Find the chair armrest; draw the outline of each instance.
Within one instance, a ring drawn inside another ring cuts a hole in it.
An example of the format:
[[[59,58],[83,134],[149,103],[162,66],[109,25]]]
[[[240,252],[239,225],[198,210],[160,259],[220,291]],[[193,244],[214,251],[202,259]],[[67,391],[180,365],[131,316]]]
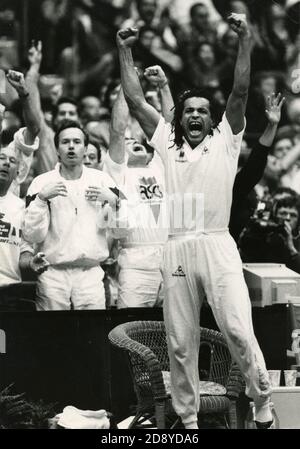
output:
[[[245,390],[245,382],[241,373],[241,372],[238,367],[234,362],[231,366],[227,384],[226,386],[227,390],[227,396],[232,399],[234,400],[238,399],[239,395]]]
[[[126,324],[132,324],[130,323],[125,323],[120,325],[115,328],[109,333],[108,337],[111,343],[118,347],[138,356],[144,363],[147,369],[154,397],[156,400],[165,399],[168,397],[163,380],[161,365],[159,361],[156,356],[151,349],[140,343],[132,339],[127,335],[126,330]]]

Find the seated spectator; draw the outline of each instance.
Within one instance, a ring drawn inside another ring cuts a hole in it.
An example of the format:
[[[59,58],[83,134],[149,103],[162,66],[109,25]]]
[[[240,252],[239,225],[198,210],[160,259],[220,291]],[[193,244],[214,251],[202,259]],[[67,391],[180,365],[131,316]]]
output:
[[[278,2],[269,2],[264,13],[261,18],[262,26],[261,34],[263,42],[263,47],[260,48],[260,53],[256,55],[256,63],[260,57],[259,63],[262,66],[256,65],[253,67],[257,70],[269,70],[286,71],[287,67],[287,53],[292,44],[286,25],[286,8]]]
[[[90,141],[87,147],[87,150],[84,156],[84,158],[83,162],[86,167],[100,170],[103,166],[101,147],[97,141],[93,141],[93,142]]]
[[[189,81],[189,86],[202,89],[203,88],[215,88],[219,87],[219,83],[218,68],[216,63],[216,59],[214,47],[208,42],[202,42],[194,52],[194,59],[191,65],[187,64],[187,77]]]
[[[203,42],[209,42],[211,45],[216,46],[218,42],[218,38],[217,31],[216,27],[211,23],[209,13],[208,6],[201,2],[198,2],[193,5],[190,10],[190,22],[186,30],[186,43],[189,47],[190,52],[193,52],[194,48],[199,46],[198,45]]]
[[[270,263],[283,263],[289,268],[300,274],[300,261],[299,216],[300,212],[299,197],[288,196],[278,200],[274,205],[269,219],[261,218],[257,213],[253,218],[251,222],[242,234],[239,243],[242,258],[243,262]]]
[[[258,72],[254,77],[249,96],[246,113],[247,125],[247,136],[253,141],[257,140],[257,139],[265,127],[267,123],[265,115],[266,103],[268,96],[277,91],[282,91],[281,87],[280,78],[274,72]],[[285,124],[286,119],[285,106],[282,112],[282,124]]]
[[[80,122],[84,125],[89,121],[95,121],[99,120],[101,112],[101,104],[99,98],[98,98],[94,96],[86,96],[81,99],[79,103],[79,112]]]
[[[299,163],[300,153],[300,141],[297,142],[295,139],[291,138],[290,134],[285,135],[282,133],[274,140],[273,154],[269,155],[266,169],[264,177],[271,192],[280,186],[289,187],[300,193]]]

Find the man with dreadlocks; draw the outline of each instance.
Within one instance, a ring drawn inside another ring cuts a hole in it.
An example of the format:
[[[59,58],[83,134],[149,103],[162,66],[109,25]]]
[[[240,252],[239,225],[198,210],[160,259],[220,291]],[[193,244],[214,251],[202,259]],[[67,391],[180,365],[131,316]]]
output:
[[[215,127],[214,105],[207,97],[195,92],[185,92],[176,105],[173,126],[167,123],[145,100],[134,66],[131,49],[137,38],[137,29],[120,30],[117,35],[123,90],[131,112],[137,119],[164,162],[167,192],[175,204],[170,213],[169,239],[165,247],[163,272],[165,287],[164,316],[167,333],[171,373],[172,405],[187,429],[198,428],[197,415],[200,403],[198,361],[200,338],[200,310],[205,294],[211,307],[218,325],[226,339],[232,355],[238,364],[245,378],[247,395],[254,399],[257,427],[270,427],[272,423],[270,407],[270,384],[263,356],[254,334],[251,316],[251,305],[243,274],[241,260],[234,241],[228,232],[228,226],[232,196],[232,190],[245,123],[244,116],[247,99],[250,75],[250,32],[245,16],[240,14],[231,14],[228,19],[231,27],[239,36],[239,47],[234,76],[233,88],[220,123]],[[181,208],[185,211],[182,222],[179,213]],[[201,218],[200,205],[204,205]],[[177,199],[181,197],[181,207]]]

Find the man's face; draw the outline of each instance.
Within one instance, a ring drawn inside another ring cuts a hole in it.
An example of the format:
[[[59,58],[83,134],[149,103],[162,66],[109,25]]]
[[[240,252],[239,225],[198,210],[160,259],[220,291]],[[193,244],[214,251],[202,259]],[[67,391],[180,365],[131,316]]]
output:
[[[103,150],[107,152],[108,148],[108,144],[107,142],[109,139],[109,134],[107,130],[107,133],[106,133],[102,123],[98,121],[92,121],[87,123],[85,129],[91,139],[99,143],[99,144]]]
[[[84,165],[90,168],[97,169],[99,169],[99,166],[100,160],[98,160],[98,153],[97,149],[93,144],[89,143],[87,149],[87,150],[84,155],[84,159],[83,161]]]
[[[274,147],[274,151],[273,153],[276,158],[281,159],[291,150],[293,145],[292,144],[291,140],[287,138],[285,138],[276,142],[275,146]]]
[[[276,92],[276,81],[274,77],[270,76],[262,79],[260,84],[260,88],[263,95],[266,97],[270,95],[274,92]]]
[[[187,99],[184,103],[184,107],[181,120],[181,125],[183,129],[183,133],[188,142],[192,148],[196,147],[206,136],[210,132],[212,125],[212,119],[210,109],[210,105],[209,101],[205,98],[199,97],[192,97]]]
[[[128,156],[128,166],[146,166],[148,162],[148,154],[145,147],[134,139],[129,138],[125,140],[126,151]]]
[[[9,147],[5,147],[0,150],[0,184],[9,187],[13,180],[16,178],[18,169],[18,161],[16,153],[14,149]]]
[[[142,46],[149,50],[151,50],[154,38],[155,38],[155,34],[152,30],[148,30],[143,32],[139,39]]]
[[[279,223],[287,222],[290,224],[292,231],[295,231],[297,227],[298,222],[299,214],[296,208],[294,207],[279,207],[277,211],[276,218]]]
[[[83,99],[83,109],[82,113],[84,117],[89,119],[90,120],[98,120],[100,115],[100,100],[96,97],[90,96]]]
[[[57,116],[56,114],[55,121],[55,126],[58,126],[64,120],[78,121],[78,117],[77,108],[74,104],[70,103],[63,103],[58,106]]]
[[[69,168],[82,165],[86,148],[84,142],[84,134],[80,129],[76,128],[67,128],[60,132],[57,152],[61,163],[65,167]]]
[[[206,67],[211,67],[214,65],[215,61],[215,55],[212,46],[208,44],[203,44],[199,49],[198,53],[199,61]]]
[[[157,1],[155,0],[139,0],[138,3],[138,11],[140,15],[140,16],[145,23],[150,24],[152,21],[154,17],[157,6]]]
[[[201,30],[204,28],[206,28],[209,22],[209,16],[207,8],[203,5],[204,6],[198,6],[194,12],[192,19],[192,22],[195,27],[200,30]]]

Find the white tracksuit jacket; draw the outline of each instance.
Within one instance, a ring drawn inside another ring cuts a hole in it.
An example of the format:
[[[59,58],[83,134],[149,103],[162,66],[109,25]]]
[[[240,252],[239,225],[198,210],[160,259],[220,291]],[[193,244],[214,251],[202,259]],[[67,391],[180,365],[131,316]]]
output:
[[[22,229],[24,238],[28,242],[36,244],[38,251],[42,251],[51,265],[56,266],[79,267],[94,267],[107,258],[109,254],[106,235],[108,227],[115,238],[126,236],[129,231],[127,224],[127,209],[125,201],[121,201],[121,207],[117,214],[113,213],[107,204],[103,208],[101,203],[90,202],[85,199],[85,191],[90,186],[104,186],[114,188],[115,184],[109,175],[100,171],[84,167],[81,178],[77,180],[67,180],[61,177],[59,170],[59,164],[55,169],[39,176],[34,179],[28,190],[28,195],[26,200],[27,206],[24,217]],[[61,181],[66,185],[68,194],[66,197],[58,196],[46,202],[39,199],[37,195],[46,184],[57,181]]]

